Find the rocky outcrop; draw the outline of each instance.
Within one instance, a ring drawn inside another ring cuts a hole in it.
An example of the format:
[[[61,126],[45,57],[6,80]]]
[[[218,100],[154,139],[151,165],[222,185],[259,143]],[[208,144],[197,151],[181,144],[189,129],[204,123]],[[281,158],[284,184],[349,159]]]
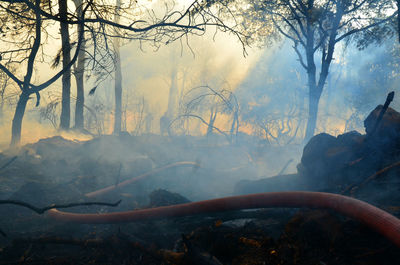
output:
[[[304,148],[301,160],[297,167],[298,173],[294,175],[270,177],[254,181],[244,181],[238,182],[235,188],[235,194],[241,194],[271,191],[306,190],[320,190],[336,192],[341,192],[347,187],[361,182],[366,178],[374,173],[400,159],[400,113],[389,107],[383,116],[381,121],[377,122],[383,106],[381,105],[373,110],[364,121],[366,134],[363,135],[356,131],[347,132],[336,137],[325,133],[319,134],[311,138]]]

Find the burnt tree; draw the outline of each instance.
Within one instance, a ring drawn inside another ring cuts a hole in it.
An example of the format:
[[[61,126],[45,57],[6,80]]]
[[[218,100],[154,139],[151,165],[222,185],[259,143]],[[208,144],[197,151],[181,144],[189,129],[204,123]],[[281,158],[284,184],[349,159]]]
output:
[[[68,25],[80,25],[90,31],[93,37],[93,41],[97,41],[97,35],[102,38],[106,48],[110,46],[107,42],[117,38],[148,41],[157,46],[180,38],[189,34],[204,34],[207,27],[212,26],[224,32],[234,33],[244,45],[244,38],[236,29],[235,25],[225,25],[219,17],[220,13],[206,3],[199,1],[194,1],[187,7],[180,10],[172,10],[167,6],[164,16],[156,16],[155,12],[143,12],[139,15],[136,11],[136,5],[134,1],[124,8],[124,21],[117,23],[109,10],[120,11],[117,7],[112,7],[107,3],[101,3],[90,1],[83,1],[81,7],[82,11],[80,16],[68,13],[62,14],[66,8],[61,6],[58,14],[55,9],[56,5],[50,0],[0,0],[0,14],[3,19],[0,22],[17,29],[26,29],[26,34],[16,34],[8,37],[15,40],[25,38],[15,42],[19,47],[8,46],[0,51],[1,60],[0,69],[17,84],[21,91],[12,122],[12,134],[11,145],[19,145],[21,137],[22,121],[28,101],[31,95],[36,95],[37,105],[39,105],[41,91],[49,86],[70,70],[73,64],[77,61],[83,40],[84,30],[78,30],[75,43],[75,50],[72,58],[64,60],[63,67],[49,79],[38,85],[34,84],[33,77],[35,66],[43,57],[46,45],[46,38],[42,38],[43,34],[47,34],[44,22],[57,22]],[[26,65],[26,71],[13,72],[11,68],[6,65],[17,56],[24,67]],[[96,61],[98,45],[93,45],[91,60]],[[70,122],[66,120],[62,127],[68,128]],[[116,30],[122,31],[116,36]],[[108,54],[109,49],[105,49]],[[23,78],[18,76],[23,74]]]
[[[393,19],[398,14],[394,11],[395,1],[367,0],[323,0],[319,1],[311,0],[273,0],[268,1],[249,1],[243,12],[244,24],[253,26],[249,30],[245,29],[247,33],[257,35],[261,38],[269,36],[270,41],[274,35],[277,38],[283,37],[293,42],[293,48],[298,57],[300,63],[306,72],[308,80],[308,118],[305,135],[305,140],[310,139],[314,134],[316,128],[319,103],[329,72],[330,66],[334,58],[335,49],[337,44],[344,40],[351,40],[350,37],[386,23]]]

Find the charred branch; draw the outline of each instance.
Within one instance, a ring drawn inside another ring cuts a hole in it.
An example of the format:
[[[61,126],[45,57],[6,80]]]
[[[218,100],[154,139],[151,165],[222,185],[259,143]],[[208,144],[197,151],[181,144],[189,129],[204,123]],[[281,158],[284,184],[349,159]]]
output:
[[[21,206],[29,209],[39,214],[42,214],[52,209],[59,208],[69,208],[79,206],[90,206],[95,205],[106,206],[115,207],[119,205],[121,201],[121,200],[118,201],[114,203],[96,202],[85,202],[79,203],[59,204],[54,204],[44,207],[40,208],[26,202],[15,200],[0,200],[0,204],[8,204]]]
[[[87,193],[84,195],[89,198],[99,196],[105,194],[118,188],[120,188],[136,182],[147,177],[163,171],[170,168],[182,166],[190,166],[195,167],[195,168],[200,166],[199,164],[195,162],[186,161],[183,161],[174,163],[158,168],[146,173],[136,177],[120,182],[119,182],[115,185],[110,186],[93,192]]]

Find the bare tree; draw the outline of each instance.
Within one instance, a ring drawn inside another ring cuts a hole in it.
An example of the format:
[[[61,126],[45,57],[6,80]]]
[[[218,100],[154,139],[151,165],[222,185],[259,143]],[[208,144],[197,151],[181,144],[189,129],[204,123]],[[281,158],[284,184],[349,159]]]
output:
[[[86,48],[86,42],[84,28],[84,24],[77,24],[77,30],[78,34],[82,34],[82,38],[81,45],[77,61],[74,66],[74,70],[73,72],[75,77],[76,83],[77,95],[75,109],[75,123],[74,128],[80,130],[84,129],[84,78],[85,68],[86,54],[85,56]],[[81,18],[83,9],[83,0],[73,0],[76,8],[76,15]]]
[[[114,41],[115,57],[115,72],[114,79],[115,101],[114,130],[114,134],[119,134],[121,131],[122,108],[122,71],[121,67],[120,48],[120,42],[118,38],[117,37]],[[116,0],[116,5],[117,11],[114,18],[115,23],[119,23],[120,17],[118,13],[119,13],[119,9],[121,8],[121,0]]]
[[[370,30],[391,20],[398,14],[394,10],[394,1],[369,0],[284,0],[256,1],[250,0],[243,13],[248,25],[252,25],[246,33],[261,36],[272,35],[284,37],[292,41],[294,50],[298,56],[299,62],[307,73],[309,90],[308,119],[305,136],[306,140],[313,136],[316,126],[319,102],[328,76],[330,66],[333,59],[336,45],[344,40],[350,40],[353,35]],[[316,55],[320,55],[319,64],[316,60]]]
[[[62,97],[60,123],[60,129],[67,130],[70,126],[70,100],[71,78],[71,70],[68,66],[71,61],[71,57],[70,53],[71,49],[69,27],[68,23],[64,22],[68,20],[68,0],[58,0],[59,12],[60,19],[62,20],[60,23],[60,28],[62,47],[62,65],[65,70],[62,76]]]
[[[10,77],[5,74],[4,72],[0,72],[0,125],[2,124],[3,120],[4,113],[5,99],[7,87],[9,86]]]
[[[52,126],[56,129],[59,125],[59,117],[58,112],[59,114],[59,108],[60,98],[56,96],[49,94],[48,95],[48,102],[46,102],[45,106],[39,108],[39,121],[42,122],[42,121],[46,121],[50,122]]]
[[[169,61],[176,62],[171,64],[170,75],[169,93],[168,100],[167,111],[161,116],[160,121],[160,132],[162,136],[167,133],[170,135],[172,131],[169,130],[170,124],[176,117],[176,113],[178,108],[177,104],[178,96],[178,85],[177,81],[178,77],[178,69],[179,65],[176,58],[177,56],[176,51],[177,47],[173,47],[171,53],[170,52],[171,60]]]
[[[177,56],[176,47],[174,47],[170,55],[171,57],[171,62],[175,61],[176,62],[171,65],[170,74],[170,85],[168,101],[168,105],[166,114],[169,119],[172,120],[176,115],[177,110],[178,90],[178,72],[179,64],[177,61]]]
[[[120,23],[115,22],[114,16],[119,8],[111,7],[107,2],[102,5],[91,0],[83,2],[81,15],[67,13],[66,17],[62,17],[55,10],[51,0],[0,0],[1,21],[11,24],[17,28],[24,29],[26,33],[22,41],[22,36],[10,36],[10,44],[4,50],[0,50],[1,57],[0,70],[6,73],[19,87],[21,91],[14,115],[12,126],[12,145],[19,145],[21,136],[22,122],[26,107],[31,95],[36,95],[38,106],[40,98],[39,93],[53,83],[72,67],[78,58],[83,39],[83,30],[77,32],[75,50],[71,59],[63,68],[46,81],[36,85],[32,77],[35,71],[35,63],[44,57],[46,39],[42,38],[46,32],[44,23],[60,22],[70,25],[82,25],[94,36],[102,36],[106,48],[105,52],[110,54],[108,42],[110,38],[118,37],[122,39],[150,41],[156,45],[176,40],[189,34],[204,34],[207,27],[212,26],[226,32],[232,32],[245,44],[242,35],[235,30],[235,25],[226,25],[218,16],[218,11],[203,2],[195,1],[188,7],[181,11],[173,10],[166,6],[165,15],[159,16],[154,12],[143,12],[139,15],[134,7],[125,9]],[[12,72],[5,62],[11,61],[17,55],[27,68],[21,79],[18,74]],[[90,60],[96,62],[99,56],[97,42],[99,38],[95,37]],[[116,29],[122,32],[115,34]],[[17,48],[12,46],[18,44]]]
[[[230,141],[232,141],[232,137],[238,133],[239,125],[239,105],[235,95],[229,89],[222,89],[216,90],[209,86],[201,86],[189,90],[185,95],[181,112],[177,119],[186,118],[195,118],[207,126],[207,136],[211,135],[214,130],[223,135]],[[218,113],[223,114],[227,114],[231,116],[231,124],[228,130],[223,130],[215,126],[215,123]],[[207,110],[209,115],[208,121],[202,117]]]

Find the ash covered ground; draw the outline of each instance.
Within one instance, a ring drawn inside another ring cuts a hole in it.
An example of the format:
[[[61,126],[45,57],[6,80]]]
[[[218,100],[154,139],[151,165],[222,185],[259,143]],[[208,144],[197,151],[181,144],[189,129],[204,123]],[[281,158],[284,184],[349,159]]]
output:
[[[122,200],[116,207],[98,205],[72,207],[65,211],[88,213],[114,212],[178,204],[239,194],[274,191],[302,190],[331,192],[362,199],[400,217],[399,169],[400,153],[398,132],[400,121],[398,113],[391,108],[386,112],[378,131],[371,135],[371,127],[379,112],[379,106],[365,121],[367,134],[351,132],[336,137],[321,133],[311,139],[303,149],[299,146],[278,147],[267,145],[252,137],[239,136],[232,144],[217,136],[207,138],[183,136],[172,137],[152,135],[136,136],[103,136],[85,142],[69,140],[57,136],[24,146],[17,151],[6,150],[0,154],[0,200],[21,200],[39,208],[55,204],[81,203],[91,201],[111,203]],[[400,255],[396,246],[384,237],[361,223],[329,210],[279,208],[235,211],[119,224],[73,224],[52,220],[46,213],[38,214],[25,207],[5,203],[0,208],[0,264],[400,264]],[[105,187],[115,187],[109,192],[88,199],[87,194]],[[124,181],[147,173],[154,172],[130,184],[119,187]],[[189,165],[167,166],[181,161],[194,162]]]

